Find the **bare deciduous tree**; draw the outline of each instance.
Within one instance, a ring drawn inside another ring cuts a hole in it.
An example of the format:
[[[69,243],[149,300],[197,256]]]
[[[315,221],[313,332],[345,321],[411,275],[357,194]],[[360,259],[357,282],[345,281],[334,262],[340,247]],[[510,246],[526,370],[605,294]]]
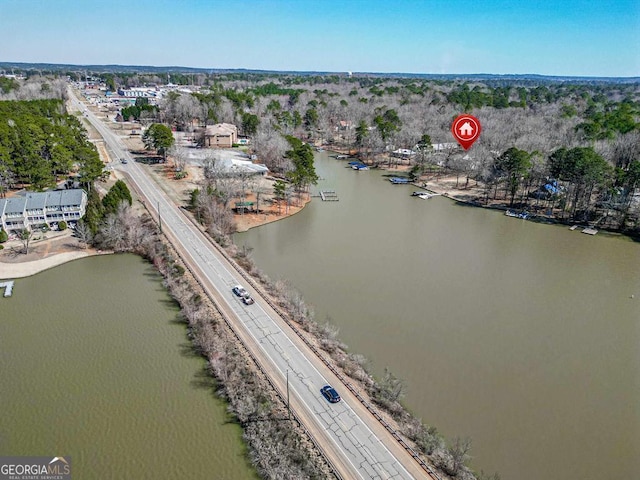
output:
[[[471,438],[465,438],[455,437],[453,444],[448,448],[452,458],[451,474],[457,475],[470,457],[469,453],[471,449]]]
[[[172,157],[174,161],[175,169],[178,172],[184,171],[187,162],[189,158],[189,149],[182,146],[174,145],[170,149],[168,153]]]
[[[93,234],[89,226],[83,221],[81,220],[77,222],[75,230],[75,235],[78,239],[85,250],[93,240]]]

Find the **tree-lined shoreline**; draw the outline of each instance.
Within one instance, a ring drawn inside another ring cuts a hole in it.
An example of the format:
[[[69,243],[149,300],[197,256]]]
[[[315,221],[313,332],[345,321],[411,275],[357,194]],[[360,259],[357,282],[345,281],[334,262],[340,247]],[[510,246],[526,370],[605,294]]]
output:
[[[156,129],[163,139],[171,127],[197,134],[198,129],[210,122],[236,122],[251,141],[250,150],[279,178],[270,201],[281,201],[287,187],[302,193],[318,179],[313,168],[313,147],[342,149],[373,166],[390,168],[404,162],[407,176],[418,184],[456,175],[459,192],[469,189],[469,203],[485,206],[498,199],[511,208],[533,210],[559,221],[592,223],[635,236],[639,231],[640,213],[635,194],[640,182],[639,84],[525,86],[425,80],[332,77],[258,76],[234,73],[201,77],[205,91],[169,95],[146,117],[137,119],[147,128],[148,147],[172,155],[167,143],[153,143]],[[195,347],[208,359],[212,374],[222,383],[219,393],[229,401],[245,432],[253,463],[264,478],[325,477],[327,467],[320,458],[312,455],[302,461],[300,454],[315,449],[294,430],[281,430],[277,421],[283,410],[275,398],[264,394],[270,388],[254,378],[246,363],[226,363],[242,357],[233,345],[223,340],[213,305],[206,304],[185,267],[165,243],[148,215],[136,216],[130,206],[133,200],[124,183],[118,182],[102,199],[91,185],[103,174],[76,118],[64,114],[55,100],[1,102],[7,132],[0,140],[0,175],[5,191],[23,185],[36,190],[51,187],[58,178],[75,174],[89,189],[87,213],[77,229],[81,242],[113,251],[132,251],[149,259],[165,277],[165,284],[180,304]],[[330,324],[318,325],[303,298],[288,284],[270,281],[252,262],[248,251],[235,247],[228,236],[234,230],[231,199],[245,199],[249,182],[227,182],[213,158],[201,190],[192,192],[190,207],[195,218],[262,287],[300,328],[309,334],[345,373],[359,383],[364,392],[435,465],[453,478],[475,478],[465,465],[471,442],[461,438],[447,444],[435,429],[410,416],[400,404],[404,384],[390,372],[377,381],[366,371],[363,357],[348,353]],[[484,123],[483,137],[467,156],[450,146],[450,119],[460,110],[470,109]],[[107,82],[137,84],[147,77],[139,75],[112,75]],[[415,151],[411,159],[399,160],[391,150],[404,146]],[[49,140],[69,136],[63,128],[71,128],[77,147]],[[21,86],[10,85],[4,95],[16,95]],[[35,107],[26,119],[17,115]],[[25,141],[30,131],[33,148]]]

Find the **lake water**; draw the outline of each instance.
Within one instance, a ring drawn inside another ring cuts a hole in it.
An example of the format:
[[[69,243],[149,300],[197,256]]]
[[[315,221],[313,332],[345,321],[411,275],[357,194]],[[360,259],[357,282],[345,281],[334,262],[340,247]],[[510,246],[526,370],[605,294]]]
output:
[[[226,414],[226,404],[214,396],[211,381],[204,373],[205,361],[192,355],[184,324],[177,323],[178,309],[161,284],[161,278],[149,264],[134,255],[111,255],[78,260],[31,277],[16,280],[12,298],[0,298],[0,413],[0,455],[71,456],[73,478],[185,479],[218,478],[241,480],[258,478],[246,460],[241,428]]]
[[[435,425],[446,437],[467,436],[473,439],[473,469],[500,473],[502,480],[639,478],[640,464],[640,245],[622,237],[588,236],[561,226],[543,225],[512,218],[498,212],[459,205],[443,196],[425,200],[409,196],[416,187],[391,185],[378,171],[356,172],[322,152],[316,155],[316,169],[323,179],[315,189],[337,190],[340,202],[322,202],[318,198],[293,217],[236,235],[235,242],[251,246],[256,264],[274,279],[286,278],[302,292],[321,322],[328,318],[340,328],[340,336],[353,352],[365,354],[377,375],[387,366],[408,385],[405,405],[428,424]]]

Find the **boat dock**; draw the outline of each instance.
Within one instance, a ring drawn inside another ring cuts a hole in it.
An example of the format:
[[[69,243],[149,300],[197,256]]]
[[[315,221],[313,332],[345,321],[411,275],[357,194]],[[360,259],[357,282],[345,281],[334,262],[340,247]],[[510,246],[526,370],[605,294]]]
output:
[[[596,235],[599,231],[595,228],[587,226],[585,227],[577,225],[574,225],[569,228],[572,232],[573,231],[577,229],[580,229],[581,232],[590,235]]]
[[[322,201],[340,201],[336,192],[332,190],[322,190],[319,192],[320,198],[321,196]]]
[[[10,297],[12,294],[13,287],[14,285],[14,281],[12,280],[8,280],[10,281],[0,282],[0,288],[4,288],[5,289],[4,293],[4,297]]]
[[[348,165],[353,169],[358,171],[363,170],[369,170],[369,167],[365,164],[361,162],[357,161],[352,161],[354,162],[349,162]]]
[[[403,177],[392,177],[388,180],[393,184],[406,184],[410,183],[410,182],[409,178]]]
[[[510,210],[505,211],[505,215],[513,218],[528,219],[529,219],[530,215],[529,213],[525,211],[521,212],[517,212]]]
[[[415,191],[410,195],[416,197],[423,199],[429,199],[436,196],[440,196],[441,194],[425,191]]]

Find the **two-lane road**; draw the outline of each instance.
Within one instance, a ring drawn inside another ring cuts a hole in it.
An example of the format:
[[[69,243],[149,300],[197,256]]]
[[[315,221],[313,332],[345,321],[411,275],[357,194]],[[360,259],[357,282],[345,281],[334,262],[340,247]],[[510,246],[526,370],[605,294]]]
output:
[[[186,262],[219,306],[223,314],[231,321],[234,329],[282,393],[286,392],[286,379],[288,374],[292,410],[304,424],[344,479],[371,478],[396,479],[426,478],[427,474],[302,341],[257,292],[244,282],[238,272],[211,244],[209,240],[162,191],[159,187],[130,156],[117,136],[88,110],[86,116],[100,133],[117,158],[127,158],[129,163],[118,168],[126,172],[152,212],[161,216],[163,231],[183,256]],[[344,400],[332,405],[321,396],[320,388],[327,383],[333,384]],[[247,306],[230,291],[235,284],[242,284],[256,300],[255,304]],[[83,105],[72,96],[81,111],[86,111]]]

